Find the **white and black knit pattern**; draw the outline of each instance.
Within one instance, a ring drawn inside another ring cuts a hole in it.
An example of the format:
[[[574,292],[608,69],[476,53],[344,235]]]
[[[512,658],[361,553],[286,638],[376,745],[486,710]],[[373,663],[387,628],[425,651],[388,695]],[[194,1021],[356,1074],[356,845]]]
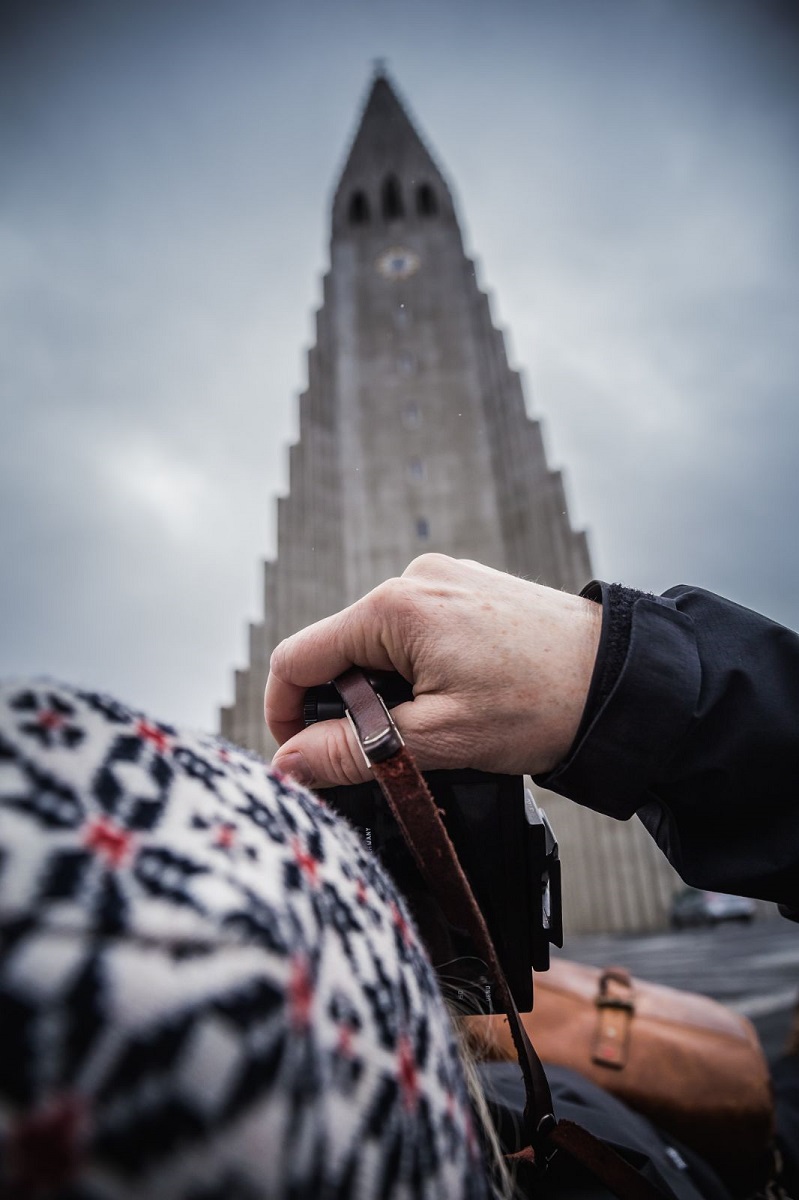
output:
[[[318,800],[247,754],[212,737],[194,736],[146,719],[108,697],[45,682],[0,688],[0,1193],[31,1200],[219,1200],[436,1197],[481,1200],[489,1191],[451,1028],[432,972],[401,897],[353,832]]]

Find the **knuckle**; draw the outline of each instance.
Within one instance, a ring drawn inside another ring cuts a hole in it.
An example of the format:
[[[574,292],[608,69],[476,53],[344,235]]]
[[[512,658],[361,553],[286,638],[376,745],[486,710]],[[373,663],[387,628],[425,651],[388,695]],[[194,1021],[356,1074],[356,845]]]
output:
[[[404,577],[422,576],[420,577],[437,576],[450,569],[454,561],[450,556],[437,552],[428,552],[413,559],[404,572]]]
[[[279,643],[271,652],[269,662],[269,673],[274,675],[278,674],[282,660],[282,647],[283,643]]]
[[[363,762],[357,746],[353,745],[351,736],[347,727],[343,725],[338,725],[335,730],[331,729],[331,735],[326,741],[327,769],[326,773],[332,778],[340,779],[346,784],[355,784],[362,781],[364,774]]]
[[[284,639],[271,651],[269,666],[269,673],[281,679],[287,668],[289,656],[289,639]]]
[[[370,599],[376,613],[381,616],[388,614],[394,614],[403,612],[407,606],[409,589],[407,584],[402,577],[393,577],[378,585],[370,594]]]

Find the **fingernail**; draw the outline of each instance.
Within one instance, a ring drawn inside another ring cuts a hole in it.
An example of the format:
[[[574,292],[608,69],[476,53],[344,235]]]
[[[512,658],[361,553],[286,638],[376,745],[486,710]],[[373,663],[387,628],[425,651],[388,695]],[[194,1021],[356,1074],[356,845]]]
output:
[[[274,765],[281,771],[303,786],[307,786],[311,784],[313,777],[312,773],[304,756],[298,752],[291,752],[279,759]]]

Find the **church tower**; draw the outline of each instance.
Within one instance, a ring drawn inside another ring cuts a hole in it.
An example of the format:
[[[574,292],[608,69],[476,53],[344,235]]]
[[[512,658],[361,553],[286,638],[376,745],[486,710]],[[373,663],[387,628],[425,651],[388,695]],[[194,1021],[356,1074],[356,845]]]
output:
[[[592,576],[585,534],[571,530],[561,476],[548,468],[539,424],[527,416],[519,375],[509,368],[502,334],[493,327],[487,296],[478,289],[473,263],[466,257],[450,188],[383,73],[376,76],[334,197],[329,269],[316,322],[316,344],[309,353],[307,390],[300,396],[300,437],[290,450],[290,493],[278,500],[277,557],[265,567],[264,622],[251,627],[249,669],[236,672],[235,703],[221,712],[223,734],[268,756],[272,749],[262,718],[262,694],[272,647],[289,634],[351,602],[428,550],[469,558],[567,590],[578,590]]]
[[[351,602],[428,550],[469,558],[569,591],[579,590],[592,576],[585,534],[571,529],[561,476],[547,465],[540,426],[527,415],[519,374],[509,368],[502,334],[493,326],[487,296],[478,289],[473,263],[466,257],[450,187],[383,73],[375,78],[334,197],[329,267],[316,320],[316,342],[308,357],[308,387],[300,397],[300,436],[290,450],[290,492],[278,500],[277,556],[265,565],[263,621],[250,626],[248,668],[236,671],[234,704],[221,712],[221,733],[269,758],[274,747],[263,720],[262,702],[271,651],[282,638]],[[670,869],[636,821],[620,827],[555,796],[546,796],[546,807],[561,840],[561,857],[579,867],[564,874],[564,909],[571,930],[650,927],[661,923],[674,885]]]

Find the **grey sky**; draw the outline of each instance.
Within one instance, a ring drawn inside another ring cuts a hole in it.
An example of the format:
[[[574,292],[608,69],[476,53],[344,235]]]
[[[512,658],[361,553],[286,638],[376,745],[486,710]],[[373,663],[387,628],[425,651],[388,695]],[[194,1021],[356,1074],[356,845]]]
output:
[[[777,5],[691,0],[321,0],[275,4],[253,0],[78,0],[65,4],[20,4],[0,48],[0,395],[3,435],[0,445],[0,671],[40,671],[105,687],[163,717],[208,726],[230,694],[232,667],[245,661],[245,621],[259,614],[260,561],[274,544],[274,497],[286,486],[286,463],[327,252],[328,205],[376,56],[386,56],[393,79],[456,191],[466,238],[536,415],[544,417],[551,463],[565,466],[573,520],[588,528],[598,573],[658,591],[675,582],[700,582],[791,624],[799,624],[799,555],[796,550],[799,341],[799,92],[796,30]]]

